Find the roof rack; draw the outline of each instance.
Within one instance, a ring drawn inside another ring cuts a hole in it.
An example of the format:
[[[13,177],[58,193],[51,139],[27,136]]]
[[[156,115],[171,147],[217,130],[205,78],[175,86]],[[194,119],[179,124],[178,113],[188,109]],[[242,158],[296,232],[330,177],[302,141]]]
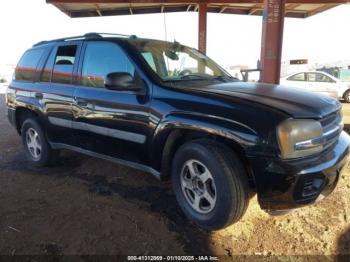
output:
[[[85,39],[94,38],[102,38],[105,36],[110,37],[114,36],[115,37],[123,37],[130,38],[134,39],[138,37],[135,36],[137,35],[114,34],[116,33],[102,33],[90,32],[92,33],[87,33],[83,35],[79,36],[68,37],[64,38],[60,38],[46,41],[42,41],[37,43],[34,45],[32,46],[35,47],[41,45],[50,43],[59,42],[69,41]]]

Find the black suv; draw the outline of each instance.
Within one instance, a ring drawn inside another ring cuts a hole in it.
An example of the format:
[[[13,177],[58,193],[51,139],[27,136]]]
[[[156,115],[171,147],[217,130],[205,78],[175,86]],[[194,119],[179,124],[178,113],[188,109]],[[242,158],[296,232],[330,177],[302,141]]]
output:
[[[81,36],[40,42],[24,53],[16,69],[14,78],[7,91],[8,118],[21,136],[27,156],[33,164],[40,166],[51,164],[60,149],[68,149],[133,167],[150,173],[163,180],[171,178],[174,191],[179,204],[186,216],[204,228],[213,230],[225,227],[240,219],[246,210],[251,192],[256,192],[261,208],[268,211],[283,211],[314,203],[333,191],[349,155],[349,136],[343,131],[341,104],[334,99],[285,87],[258,83],[243,83],[232,77],[213,61],[195,49],[180,44],[126,36],[91,33]]]

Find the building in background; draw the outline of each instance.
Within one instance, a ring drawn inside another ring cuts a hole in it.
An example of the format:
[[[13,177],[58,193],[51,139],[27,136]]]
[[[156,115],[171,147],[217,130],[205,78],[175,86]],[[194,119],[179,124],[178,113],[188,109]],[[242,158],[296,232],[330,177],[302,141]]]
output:
[[[314,70],[315,68],[311,65],[309,64],[309,60],[307,59],[295,59],[291,60],[283,61],[281,64],[281,77],[283,77],[296,73],[306,71]]]

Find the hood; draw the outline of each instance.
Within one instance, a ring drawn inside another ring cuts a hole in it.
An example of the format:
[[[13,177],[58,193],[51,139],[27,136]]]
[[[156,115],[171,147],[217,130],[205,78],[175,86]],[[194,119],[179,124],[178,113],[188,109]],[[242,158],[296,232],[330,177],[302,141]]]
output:
[[[211,84],[201,88],[201,92],[218,94],[229,97],[239,98],[243,100],[247,100],[280,110],[290,115],[295,118],[312,118],[316,119],[321,118],[340,109],[342,104],[333,98],[302,90],[284,86],[258,83],[234,82],[229,83]]]

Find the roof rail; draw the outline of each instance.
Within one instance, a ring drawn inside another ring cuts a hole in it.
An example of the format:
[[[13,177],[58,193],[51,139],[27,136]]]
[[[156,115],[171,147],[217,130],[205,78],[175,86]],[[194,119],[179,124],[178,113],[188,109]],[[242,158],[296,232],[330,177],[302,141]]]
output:
[[[136,35],[114,34],[116,33],[100,33],[90,32],[92,33],[87,33],[83,35],[79,36],[68,37],[64,38],[60,38],[46,41],[42,41],[35,44],[32,46],[35,47],[41,45],[50,43],[59,42],[69,41],[85,39],[94,38],[102,38],[105,36],[125,37],[129,38],[133,38],[133,39],[137,38]]]

